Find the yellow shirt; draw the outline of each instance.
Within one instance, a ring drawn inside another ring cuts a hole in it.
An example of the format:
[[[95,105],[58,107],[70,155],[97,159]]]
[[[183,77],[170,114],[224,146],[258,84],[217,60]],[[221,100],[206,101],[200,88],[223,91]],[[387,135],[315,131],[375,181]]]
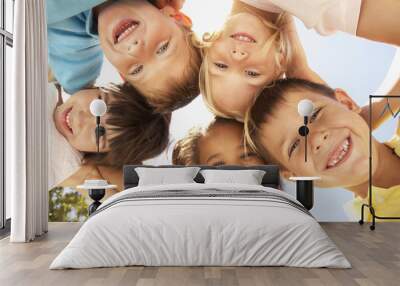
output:
[[[400,157],[400,119],[399,117],[398,125],[396,133],[391,140],[389,140],[386,144],[391,148],[392,148],[397,155],[398,156]]]
[[[372,189],[372,200],[373,206],[375,210],[375,215],[385,217],[400,217],[400,185],[399,185],[386,189],[373,186]],[[361,213],[361,208],[362,204],[369,204],[369,197],[363,199],[357,196],[353,201],[349,202],[351,211],[357,217],[359,217]],[[390,141],[386,143],[389,147],[393,149],[396,154],[400,157],[400,119],[396,133]],[[372,216],[368,208],[364,208],[364,221],[372,221]],[[348,204],[345,208],[349,208]],[[399,171],[399,177],[400,175],[400,169]]]

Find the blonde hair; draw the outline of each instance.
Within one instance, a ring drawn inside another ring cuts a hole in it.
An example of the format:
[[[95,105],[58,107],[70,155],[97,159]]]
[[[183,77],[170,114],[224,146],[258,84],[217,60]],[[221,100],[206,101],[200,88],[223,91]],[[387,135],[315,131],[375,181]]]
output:
[[[281,77],[285,72],[285,70],[292,58],[292,53],[288,36],[286,32],[284,32],[283,28],[287,20],[288,15],[284,13],[279,14],[274,24],[266,20],[252,11],[251,14],[259,18],[262,23],[269,29],[274,31],[269,40],[264,44],[263,49],[266,56],[274,45],[276,51],[274,57],[276,66],[279,71],[277,78]],[[217,32],[204,34],[201,42],[197,44],[201,50],[203,60],[200,68],[199,81],[200,91],[209,110],[218,116],[225,118],[234,118],[237,116],[233,113],[228,114],[218,109],[215,103],[211,89],[211,82],[208,63],[208,51],[212,46],[214,42],[218,40],[222,32]],[[284,61],[282,65],[281,61],[282,57]]]

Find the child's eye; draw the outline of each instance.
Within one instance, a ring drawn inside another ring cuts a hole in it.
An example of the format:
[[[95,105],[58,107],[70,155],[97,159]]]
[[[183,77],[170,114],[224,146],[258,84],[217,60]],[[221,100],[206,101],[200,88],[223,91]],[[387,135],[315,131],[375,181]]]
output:
[[[225,162],[221,161],[218,161],[211,164],[213,166],[221,166],[225,165]]]
[[[165,53],[168,49],[170,43],[169,41],[165,43],[157,50],[156,54],[157,53],[159,55]]]
[[[220,69],[222,69],[223,70],[228,68],[228,66],[227,65],[223,63],[215,62],[214,65]]]
[[[140,73],[143,69],[143,65],[140,65],[138,66],[132,70],[130,74],[132,75],[136,75]]]
[[[319,114],[322,109],[323,108],[319,108],[315,110],[310,118],[310,123],[311,123],[317,119]]]
[[[256,153],[252,152],[248,152],[241,154],[240,158],[243,159],[249,159],[253,157],[257,157],[258,155]]]
[[[289,159],[291,158],[292,154],[296,149],[299,145],[300,144],[300,140],[298,139],[290,146],[288,154],[289,155]]]
[[[260,76],[260,73],[259,73],[255,71],[246,70],[245,73],[246,75],[252,77],[256,77]]]

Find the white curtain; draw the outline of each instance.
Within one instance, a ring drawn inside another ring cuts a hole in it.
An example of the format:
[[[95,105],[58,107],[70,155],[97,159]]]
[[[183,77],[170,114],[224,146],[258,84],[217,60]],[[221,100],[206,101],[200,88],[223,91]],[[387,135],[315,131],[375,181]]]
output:
[[[47,157],[47,124],[48,120],[47,103],[47,36],[45,0],[19,0],[15,2],[14,44],[13,55],[14,59],[13,82],[13,95],[9,98],[10,102],[6,115],[9,120],[6,143],[6,159],[10,167],[6,175],[7,187],[11,188],[11,233],[10,242],[27,242],[32,240],[46,232],[48,228],[48,191],[47,186],[48,182]]]

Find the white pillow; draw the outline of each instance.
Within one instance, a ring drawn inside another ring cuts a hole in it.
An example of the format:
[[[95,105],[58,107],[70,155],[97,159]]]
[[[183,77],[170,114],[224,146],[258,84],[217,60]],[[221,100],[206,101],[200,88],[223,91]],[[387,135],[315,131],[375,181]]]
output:
[[[136,167],[135,170],[139,177],[139,181],[138,185],[141,186],[155,185],[176,184],[195,183],[194,179],[201,168],[197,167],[193,167],[171,168],[156,168]]]
[[[205,180],[205,183],[221,183],[238,184],[257,185],[261,185],[264,176],[266,172],[261,170],[221,170],[211,169],[209,170],[204,170],[200,171]]]

